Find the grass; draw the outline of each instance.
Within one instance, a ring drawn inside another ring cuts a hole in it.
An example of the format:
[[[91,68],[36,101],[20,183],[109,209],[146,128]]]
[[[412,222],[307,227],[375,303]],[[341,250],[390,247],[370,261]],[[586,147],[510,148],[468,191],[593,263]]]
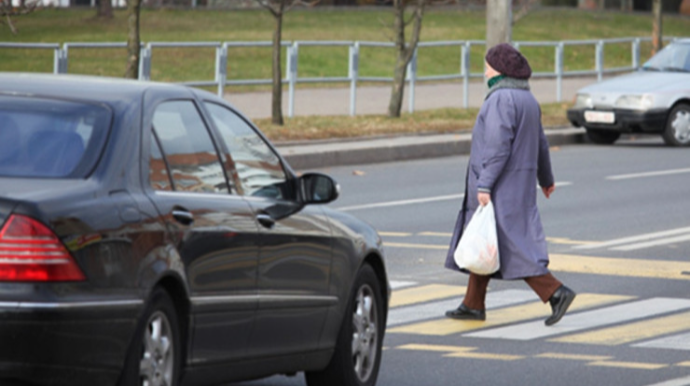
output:
[[[371,136],[386,136],[403,134],[456,133],[472,130],[479,108],[462,109],[445,108],[441,109],[419,111],[411,114],[403,113],[400,119],[394,119],[381,115],[367,115],[351,117],[313,116],[296,117],[286,119],[284,127],[271,124],[270,119],[258,119],[254,121],[271,140],[276,142]],[[542,122],[545,127],[562,126],[569,125],[566,116],[566,111],[569,105],[565,103],[542,104]]]

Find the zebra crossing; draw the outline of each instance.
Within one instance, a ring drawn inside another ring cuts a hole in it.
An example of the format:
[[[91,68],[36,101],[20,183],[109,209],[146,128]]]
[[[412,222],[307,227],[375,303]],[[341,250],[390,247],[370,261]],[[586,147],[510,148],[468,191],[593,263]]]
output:
[[[457,307],[466,287],[437,284],[417,284],[392,282],[393,291],[387,326],[387,334],[406,334],[414,336],[446,336],[470,338],[522,341],[544,340],[549,342],[606,346],[618,346],[625,345],[635,348],[648,348],[690,351],[690,298],[653,297],[647,298],[625,295],[588,293],[580,293],[571,306],[567,315],[556,325],[548,327],[542,322],[551,312],[550,307],[542,303],[531,290],[511,290],[489,291],[486,298],[487,318],[485,322],[453,320],[443,316],[446,310]],[[457,346],[443,349],[454,355],[458,352]]]

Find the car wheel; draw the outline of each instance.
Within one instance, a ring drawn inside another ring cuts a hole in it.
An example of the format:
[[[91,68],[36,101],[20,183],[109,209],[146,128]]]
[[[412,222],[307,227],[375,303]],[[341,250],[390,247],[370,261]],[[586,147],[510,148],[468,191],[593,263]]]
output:
[[[319,372],[306,372],[307,386],[372,386],[376,384],[381,358],[383,337],[385,328],[384,307],[380,284],[372,267],[365,264],[358,273],[348,304],[338,339],[335,352],[327,368]]]
[[[666,144],[673,146],[690,146],[690,105],[686,104],[680,104],[672,109],[667,120],[666,127],[662,136]]]
[[[606,130],[602,130],[586,128],[586,133],[588,138],[592,143],[599,144],[612,144],[620,137],[621,133],[613,131]]]
[[[181,346],[177,315],[172,301],[166,291],[161,288],[156,288],[153,292],[143,315],[140,321],[131,344],[120,381],[119,386],[177,386],[180,370]]]

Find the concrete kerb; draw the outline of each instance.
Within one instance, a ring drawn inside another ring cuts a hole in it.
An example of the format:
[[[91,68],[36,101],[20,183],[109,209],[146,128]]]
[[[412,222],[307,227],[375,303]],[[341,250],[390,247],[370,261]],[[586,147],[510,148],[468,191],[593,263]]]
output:
[[[296,144],[277,144],[278,150],[295,170],[312,169],[326,167],[377,163],[463,155],[469,154],[471,143],[471,133],[462,133],[460,134],[442,134],[405,136],[331,142],[323,142]],[[551,146],[558,146],[585,142],[585,133],[583,129],[565,128],[549,128],[544,130]]]

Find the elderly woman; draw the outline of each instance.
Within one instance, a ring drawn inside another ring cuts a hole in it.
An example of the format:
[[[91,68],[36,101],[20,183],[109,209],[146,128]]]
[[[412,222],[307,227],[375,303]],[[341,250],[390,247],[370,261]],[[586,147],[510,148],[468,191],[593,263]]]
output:
[[[467,174],[465,199],[456,224],[445,266],[458,271],[453,256],[464,229],[478,206],[492,202],[495,209],[501,269],[489,277],[470,273],[465,298],[459,307],[446,313],[449,318],[467,320],[485,320],[485,300],[487,287],[491,278],[512,280],[523,279],[536,293],[545,304],[549,300],[553,314],[545,320],[545,325],[553,325],[561,319],[574,299],[576,294],[555,278],[547,268],[549,261],[546,243],[536,202],[537,181],[547,199],[555,189],[549,154],[549,146],[542,128],[540,107],[529,89],[528,80],[531,75],[531,68],[523,55],[509,44],[504,43],[493,47],[487,52],[485,59],[489,90],[473,128],[471,152]]]

